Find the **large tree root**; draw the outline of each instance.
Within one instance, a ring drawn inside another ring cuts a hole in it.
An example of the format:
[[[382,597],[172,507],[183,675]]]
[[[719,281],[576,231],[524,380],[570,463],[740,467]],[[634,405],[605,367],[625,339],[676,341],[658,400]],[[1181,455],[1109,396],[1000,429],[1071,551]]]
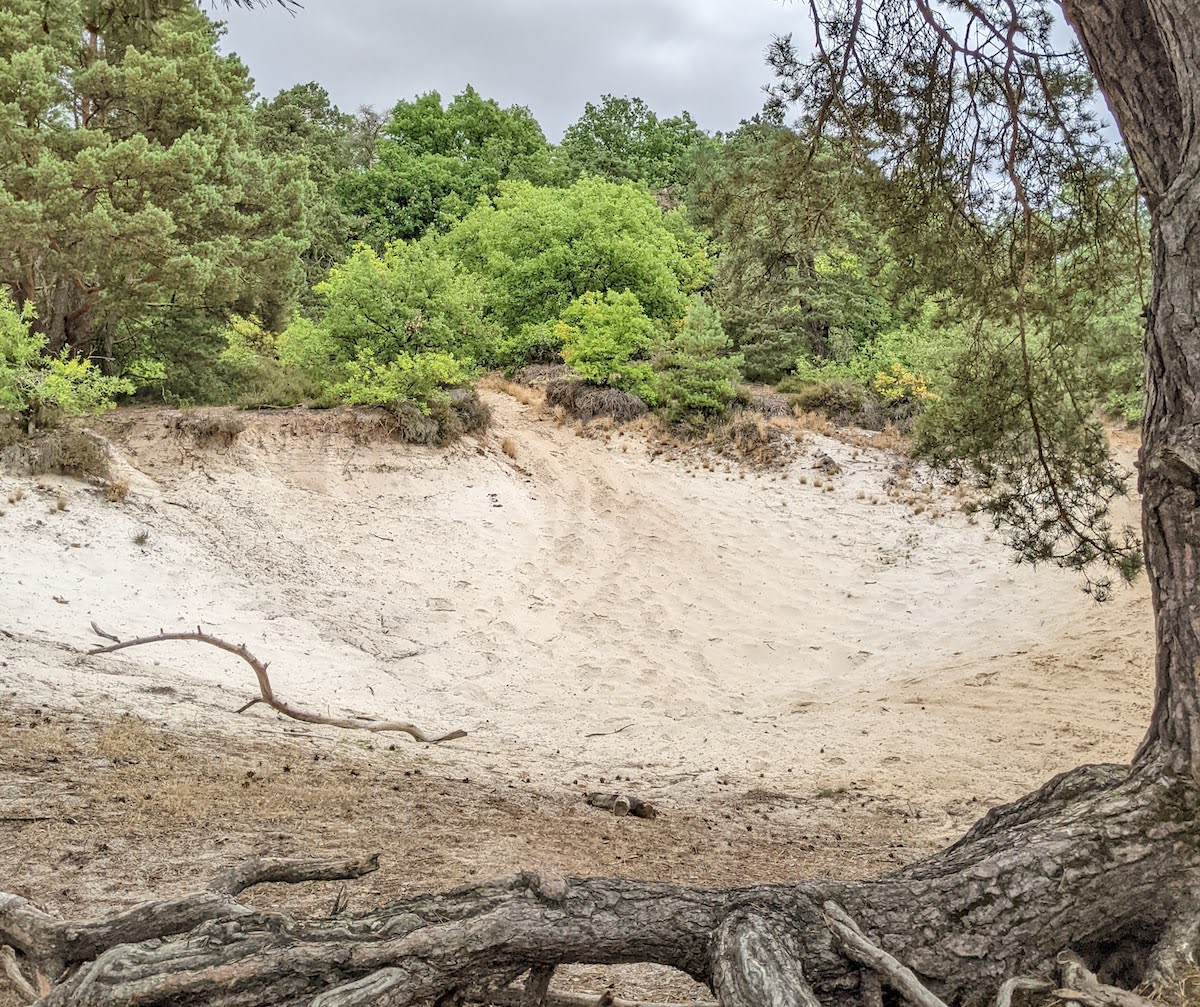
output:
[[[97,635],[116,642],[108,646],[99,647],[87,652],[92,656],[112,653],[134,647],[163,642],[183,641],[204,643],[237,656],[250,665],[257,679],[260,695],[240,708],[237,712],[242,713],[261,702],[287,717],[305,723],[374,732],[391,732],[406,733],[418,741],[428,743],[439,743],[465,737],[467,732],[460,729],[439,736],[431,735],[410,723],[399,721],[383,721],[366,718],[335,718],[313,713],[294,707],[276,696],[267,673],[268,663],[256,658],[244,645],[235,645],[199,630],[183,633],[163,633],[122,642],[115,636],[102,630],[94,621],[91,628]]]
[[[0,944],[13,947],[25,987],[43,990],[43,1007],[174,1007],[204,1004],[214,1007],[392,1007],[428,1003],[575,1004],[548,987],[558,964],[651,962],[672,966],[711,986],[721,1007],[880,1007],[888,995],[921,1007],[1012,1007],[1015,998],[1056,985],[1059,997],[1091,1007],[1146,1007],[1145,1000],[1111,983],[1108,971],[1128,986],[1141,981],[1157,944],[1182,930],[1174,923],[1190,911],[1193,880],[1200,870],[1199,795],[1194,785],[1151,768],[1120,772],[1110,767],[1068,773],[1034,794],[992,814],[950,850],[872,882],[809,882],[714,891],[615,879],[580,880],[537,874],[403,900],[372,912],[303,919],[253,912],[236,895],[259,882],[354,876],[375,868],[374,861],[314,864],[294,861],[255,861],[225,873],[203,892],[142,906],[94,923],[59,923],[15,896],[0,896]],[[1121,957],[1142,963],[1138,974],[1121,975]],[[524,989],[512,985],[528,973]]]

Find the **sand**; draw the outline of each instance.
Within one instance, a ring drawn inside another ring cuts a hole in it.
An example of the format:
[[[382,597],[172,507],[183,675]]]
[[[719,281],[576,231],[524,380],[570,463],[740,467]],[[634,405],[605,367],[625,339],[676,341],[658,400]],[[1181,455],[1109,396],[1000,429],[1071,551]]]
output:
[[[432,732],[462,728],[470,735],[429,752],[445,770],[565,795],[619,783],[668,810],[701,805],[724,791],[810,798],[837,792],[861,796],[874,807],[921,811],[931,838],[947,838],[982,810],[1080,762],[1128,759],[1147,721],[1152,671],[1152,627],[1145,579],[1098,607],[1069,572],[1017,566],[994,530],[956,509],[952,488],[932,489],[924,514],[885,495],[911,464],[894,454],[812,434],[786,473],[704,467],[691,456],[671,461],[639,433],[583,436],[536,407],[490,391],[496,422],[488,434],[445,451],[354,440],[306,412],[253,415],[232,445],[199,446],[175,430],[170,410],[122,410],[99,425],[131,490],[125,503],[108,503],[97,488],[68,479],[0,477],[0,702],[116,716],[126,711],[180,733],[210,731],[257,741],[276,733],[340,737],[333,729],[298,727],[259,706],[240,716],[233,712],[255,693],[248,667],[214,650],[182,642],[89,659],[92,621],[122,637],[201,626],[269,660],[275,689],[292,703],[332,714],[352,712],[412,720]],[[812,467],[822,451],[844,468],[831,479]],[[907,478],[935,485],[918,467]]]

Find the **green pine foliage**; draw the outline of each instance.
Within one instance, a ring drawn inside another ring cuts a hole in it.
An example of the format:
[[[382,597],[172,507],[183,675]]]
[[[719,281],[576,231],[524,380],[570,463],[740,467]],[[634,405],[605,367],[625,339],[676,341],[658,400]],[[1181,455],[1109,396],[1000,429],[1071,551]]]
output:
[[[654,363],[657,374],[658,397],[669,422],[695,422],[724,413],[735,396],[744,358],[732,352],[731,343],[722,326],[719,313],[696,294],[692,299],[686,316],[676,332],[663,346]]]
[[[5,254],[0,257],[0,279],[20,305],[35,304],[38,330],[47,334],[49,348],[124,360],[154,356],[155,332],[169,314],[192,306],[210,311],[295,295],[304,278],[298,255],[305,245],[304,209],[313,189],[302,164],[288,156],[266,156],[256,147],[246,70],[235,57],[218,54],[218,29],[193,4],[167,4],[155,15],[144,16],[134,1],[97,5],[68,0],[50,5],[32,0],[13,0],[0,13],[0,228]]]

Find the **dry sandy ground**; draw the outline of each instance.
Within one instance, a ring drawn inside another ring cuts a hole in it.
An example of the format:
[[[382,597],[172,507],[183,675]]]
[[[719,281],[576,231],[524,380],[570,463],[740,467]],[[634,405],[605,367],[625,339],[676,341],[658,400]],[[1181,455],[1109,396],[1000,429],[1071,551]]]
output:
[[[704,884],[867,873],[945,842],[984,810],[1079,762],[1127,759],[1147,718],[1153,645],[1145,581],[1096,607],[1063,572],[1014,566],[1002,543],[936,488],[924,514],[886,495],[910,467],[902,457],[814,435],[782,474],[671,460],[639,434],[581,437],[536,407],[490,392],[496,422],[488,435],[445,452],[352,440],[306,412],[256,415],[231,446],[199,446],[176,431],[169,411],[121,411],[102,424],[132,493],[120,505],[73,481],[0,477],[0,891],[24,888],[61,912],[91,912],[178,887],[252,848],[290,853],[384,849],[385,869],[358,892],[365,899],[539,864],[577,873],[624,873]],[[181,642],[88,659],[91,620],[122,637],[201,626],[270,660],[275,690],[300,707],[409,719],[432,731],[466,728],[469,737],[440,746],[294,724],[261,708],[234,713],[255,692],[247,666],[214,650]],[[582,791],[613,787],[653,800],[663,813],[655,822],[616,819],[581,805]],[[844,466],[833,479],[811,468],[820,450]]]

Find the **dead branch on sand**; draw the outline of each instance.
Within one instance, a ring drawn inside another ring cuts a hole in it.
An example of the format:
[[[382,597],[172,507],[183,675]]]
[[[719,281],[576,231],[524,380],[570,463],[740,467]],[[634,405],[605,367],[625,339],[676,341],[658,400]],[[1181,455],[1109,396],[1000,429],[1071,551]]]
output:
[[[465,737],[468,732],[459,729],[440,736],[433,736],[409,723],[401,721],[381,721],[363,717],[337,718],[313,713],[294,707],[275,695],[267,673],[268,662],[261,661],[248,651],[245,645],[235,645],[204,632],[198,627],[195,632],[179,633],[161,633],[96,648],[88,652],[90,656],[107,654],[134,647],[163,642],[183,641],[204,643],[235,655],[248,663],[253,670],[259,686],[260,696],[243,705],[236,713],[242,713],[259,703],[264,703],[281,714],[295,720],[306,723],[379,733],[394,732],[406,733],[419,742],[434,744]],[[117,641],[117,637],[102,630],[93,621],[92,630],[105,639]]]

